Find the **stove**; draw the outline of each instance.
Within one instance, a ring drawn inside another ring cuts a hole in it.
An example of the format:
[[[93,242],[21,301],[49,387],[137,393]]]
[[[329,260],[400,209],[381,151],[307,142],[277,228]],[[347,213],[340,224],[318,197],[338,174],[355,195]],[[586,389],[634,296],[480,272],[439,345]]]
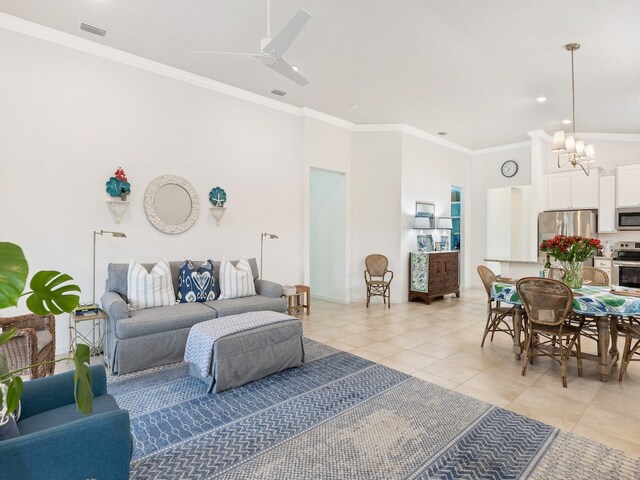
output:
[[[612,277],[613,284],[623,286],[634,288],[640,288],[640,242],[633,242],[623,241],[616,243],[614,249]]]

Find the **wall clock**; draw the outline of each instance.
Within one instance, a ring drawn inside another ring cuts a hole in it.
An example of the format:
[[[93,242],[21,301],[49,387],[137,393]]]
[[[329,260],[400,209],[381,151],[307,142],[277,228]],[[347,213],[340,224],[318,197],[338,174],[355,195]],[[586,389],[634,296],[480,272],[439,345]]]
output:
[[[505,162],[504,162],[501,168],[501,172],[504,177],[510,178],[516,175],[516,174],[518,170],[518,164],[513,160],[509,160]]]

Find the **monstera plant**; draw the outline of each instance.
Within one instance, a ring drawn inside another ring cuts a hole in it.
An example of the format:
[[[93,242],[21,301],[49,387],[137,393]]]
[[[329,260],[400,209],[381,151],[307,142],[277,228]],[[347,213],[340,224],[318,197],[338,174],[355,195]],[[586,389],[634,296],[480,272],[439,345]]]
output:
[[[28,275],[28,263],[21,248],[16,244],[0,241],[0,309],[16,306],[21,297],[26,296],[26,305],[31,312],[40,315],[52,314],[57,315],[70,312],[78,306],[80,287],[69,282],[73,280],[69,275],[55,271],[46,270],[35,273],[29,283],[29,291],[25,291]],[[3,416],[7,416],[17,409],[24,385],[19,375],[33,367],[68,360],[67,358],[41,363],[10,371],[6,357],[0,352],[0,404]],[[75,366],[74,385],[74,392],[77,406],[84,414],[92,413],[92,402],[93,398],[89,365],[90,351],[88,345],[78,344],[73,357]],[[15,336],[16,328],[0,333],[0,345],[5,344]]]

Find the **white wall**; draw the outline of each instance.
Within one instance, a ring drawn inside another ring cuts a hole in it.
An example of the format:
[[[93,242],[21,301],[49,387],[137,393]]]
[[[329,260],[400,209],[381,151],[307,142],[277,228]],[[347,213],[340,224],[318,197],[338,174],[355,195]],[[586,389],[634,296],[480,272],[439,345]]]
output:
[[[410,134],[404,133],[402,139],[402,172],[401,243],[401,264],[399,279],[403,298],[407,298],[409,286],[408,282],[409,268],[409,253],[417,249],[417,232],[412,229],[416,201],[430,201],[436,204],[436,216],[450,216],[451,186],[462,187],[462,236],[461,257],[462,271],[461,286],[469,286],[469,266],[470,220],[475,210],[469,201],[471,190],[471,156],[445,147]]]
[[[472,272],[470,278],[471,286],[482,286],[479,276],[475,272],[477,265],[484,264],[483,258],[487,258],[488,219],[487,214],[487,191],[494,188],[511,187],[521,185],[530,185],[532,180],[531,168],[531,147],[527,145],[519,145],[514,148],[500,150],[473,156],[471,164],[471,178],[472,190],[470,203],[476,207],[471,218],[470,231],[473,237],[470,243],[470,264]],[[513,177],[507,178],[501,174],[501,167],[506,160],[515,160],[519,166],[517,174]],[[534,211],[532,215],[537,216]]]
[[[346,199],[345,174],[321,169],[311,169],[310,188],[310,271],[309,269],[311,291],[314,297],[345,303],[346,290]]]
[[[349,285],[351,300],[362,301],[367,297],[363,274],[365,256],[375,253],[386,255],[390,262],[389,269],[395,271],[396,278],[391,289],[391,297],[393,302],[406,301],[406,297],[396,285],[396,281],[402,281],[398,274],[405,259],[401,257],[400,247],[401,239],[401,226],[400,222],[401,198],[402,132],[353,132],[351,144],[352,148],[351,181],[351,271]],[[376,297],[372,301],[383,300]]]
[[[154,261],[158,259],[259,257],[260,231],[275,233],[280,237],[265,248],[264,277],[285,283],[295,283],[303,281],[303,191],[304,165],[302,160],[303,118],[295,116],[23,35],[0,29],[0,50],[2,106],[0,110],[0,177],[4,183],[0,193],[0,238],[22,244],[32,269],[57,269],[71,274],[83,290],[82,300],[91,300],[91,232],[96,229],[125,231],[128,239],[99,238],[97,253],[97,293],[102,295],[107,262]],[[198,192],[203,209],[193,228],[182,235],[173,236],[160,233],[148,223],[143,210],[143,192],[152,179],[167,172],[188,178]],[[132,185],[131,205],[119,225],[114,223],[106,205],[105,183],[119,165],[124,168]],[[219,228],[208,211],[208,191],[215,186],[222,186],[228,194],[227,210]],[[58,317],[57,335],[58,351],[66,351],[66,317]]]
[[[342,283],[344,287],[343,293],[337,297],[345,302],[349,302],[349,290],[346,286],[350,282],[351,230],[351,131],[346,128],[326,123],[313,118],[304,117],[304,128],[303,153],[305,175],[304,182],[303,228],[304,232],[303,248],[304,254],[304,283],[308,285],[312,282],[310,278],[311,270],[310,245],[312,240],[309,235],[310,229],[310,194],[309,190],[312,168],[327,170],[344,174],[345,190],[345,207],[344,224],[341,229],[345,232],[344,252],[342,256],[345,260],[344,278]],[[312,296],[316,295],[316,291],[312,289]]]

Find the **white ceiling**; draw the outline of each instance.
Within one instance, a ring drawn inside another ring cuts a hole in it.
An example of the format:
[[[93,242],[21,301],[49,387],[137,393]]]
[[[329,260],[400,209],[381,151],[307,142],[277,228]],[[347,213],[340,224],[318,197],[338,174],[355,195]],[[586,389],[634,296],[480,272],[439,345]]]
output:
[[[571,116],[570,87],[570,55],[564,49],[565,43],[578,42],[583,46],[575,55],[577,131],[609,133],[640,133],[640,0],[631,0],[272,0],[272,32],[276,32],[302,7],[314,15],[285,56],[290,63],[299,65],[310,84],[302,88],[248,57],[192,55],[192,50],[257,51],[266,31],[266,0],[0,0],[1,11],[267,96],[275,88],[289,92],[282,100],[293,105],[309,107],[357,123],[406,123],[430,133],[448,132],[446,139],[474,150],[528,139],[525,132],[542,128],[550,132],[564,128],[560,121]],[[81,20],[109,31],[105,39],[78,30]],[[534,100],[539,94],[549,98],[543,105]]]

